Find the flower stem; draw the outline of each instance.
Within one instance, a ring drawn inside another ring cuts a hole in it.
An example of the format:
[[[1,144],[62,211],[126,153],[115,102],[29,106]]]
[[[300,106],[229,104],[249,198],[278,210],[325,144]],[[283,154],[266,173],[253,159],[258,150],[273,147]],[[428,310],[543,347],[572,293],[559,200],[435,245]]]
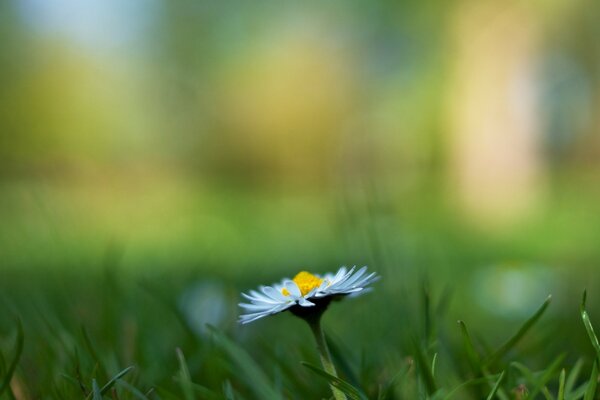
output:
[[[323,329],[321,328],[320,315],[316,318],[306,319],[315,338],[322,365],[326,372],[333,376],[338,377],[335,367],[331,359],[331,356],[326,341]],[[347,399],[344,393],[334,386],[335,385],[330,384],[331,389],[336,400],[345,400]]]

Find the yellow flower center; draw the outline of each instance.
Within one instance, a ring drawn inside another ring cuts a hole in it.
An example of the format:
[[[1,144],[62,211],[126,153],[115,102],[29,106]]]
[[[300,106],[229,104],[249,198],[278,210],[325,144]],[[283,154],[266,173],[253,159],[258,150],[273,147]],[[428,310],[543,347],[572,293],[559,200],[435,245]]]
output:
[[[292,280],[296,283],[300,290],[303,297],[305,295],[315,288],[319,287],[324,280],[310,273],[305,271],[300,271]],[[282,289],[282,294],[286,296],[290,295],[289,291],[285,288]]]

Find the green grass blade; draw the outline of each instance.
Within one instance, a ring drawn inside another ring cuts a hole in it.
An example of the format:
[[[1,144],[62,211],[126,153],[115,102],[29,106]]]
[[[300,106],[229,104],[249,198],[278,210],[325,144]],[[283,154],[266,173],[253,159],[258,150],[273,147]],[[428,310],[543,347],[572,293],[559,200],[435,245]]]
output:
[[[597,362],[600,362],[600,344],[594,330],[592,325],[588,314],[585,308],[586,302],[587,293],[585,290],[582,297],[581,308],[580,306],[581,317],[589,337],[591,343],[596,352]]]
[[[121,378],[135,368],[133,366],[129,366],[115,375],[100,389],[99,390],[101,395],[102,395],[106,394],[115,383]],[[96,382],[95,378],[92,382]]]
[[[486,366],[482,364],[481,358],[478,352],[476,351],[470,335],[466,325],[463,321],[459,320],[458,322],[461,332],[463,339],[464,346],[467,353],[467,358],[471,367],[472,371],[475,375],[483,375],[486,383],[487,381],[493,389],[492,382],[487,379],[491,376],[490,372]],[[502,400],[508,400],[508,396],[507,396],[501,387],[497,392],[497,396]],[[483,393],[480,394],[483,396]]]
[[[179,364],[179,381],[185,400],[193,400],[194,398],[191,377],[187,364],[185,357],[181,349],[177,348],[176,353]]]
[[[384,400],[388,399],[391,395],[394,388],[398,380],[403,377],[409,372],[412,365],[411,363],[407,363],[387,382],[386,382],[380,390],[378,398],[380,400]]]
[[[546,384],[554,377],[565,357],[565,354],[559,355],[543,373],[534,373],[522,364],[517,362],[510,363],[511,365],[521,372],[530,384],[531,389],[529,395],[532,398],[536,398],[537,394],[541,392],[546,399],[552,399],[553,397],[546,387]]]
[[[572,392],[571,393],[566,395],[566,400],[581,400],[585,394],[585,393],[587,389],[587,382],[578,387]]]
[[[479,374],[482,368],[480,356],[475,349],[466,325],[463,321],[459,320],[458,324],[460,328],[463,339],[464,346],[467,354],[467,358],[470,364],[472,369],[475,374]]]
[[[4,374],[6,366],[6,361],[5,363],[4,357],[1,351],[0,354],[0,376]]]
[[[566,372],[564,368],[561,371],[559,378],[559,387],[558,391],[557,400],[564,400],[565,398],[565,386]]]
[[[536,377],[534,372],[524,365],[520,363],[515,361],[515,362],[510,363],[510,367],[515,369],[520,372],[520,373],[525,379],[527,385],[520,386],[526,391],[522,392],[528,396],[523,398],[535,398],[530,396],[529,388],[533,386],[537,386],[538,381]],[[521,398],[520,396],[516,398]]]
[[[330,351],[333,361],[336,366],[337,371],[342,373],[352,385],[359,386],[359,379],[351,364],[348,359],[347,355],[352,353],[348,349],[344,348],[338,340],[334,340],[330,335],[326,333],[326,342]]]
[[[521,327],[513,337],[512,337],[493,354],[485,361],[485,365],[489,366],[495,363],[510,351],[523,337],[529,330],[541,317],[549,305],[552,297],[548,296],[540,308],[536,311],[534,315],[527,320]]]
[[[200,399],[201,398],[205,400],[222,400],[223,396],[211,390],[204,386],[194,382],[189,381],[190,386],[196,394],[200,395]],[[175,381],[177,382],[181,382],[181,378],[176,376]]]
[[[223,394],[226,400],[235,400],[235,397],[232,386],[229,380],[226,380],[223,384]]]
[[[582,368],[584,364],[583,358],[579,358],[576,362],[571,371],[568,375],[566,380],[565,389],[565,396],[570,396],[573,391],[578,378]]]
[[[209,400],[220,400],[221,398],[218,394],[211,390],[203,386],[196,383],[194,383],[192,387],[196,393],[200,395],[202,399]]]
[[[0,377],[4,375],[6,367],[5,361],[1,352],[0,353]],[[7,388],[7,393],[6,393],[9,399],[10,400],[11,400],[15,399],[14,392],[13,394],[12,389],[10,385]]]
[[[114,376],[100,389],[101,393],[102,394],[103,394],[107,393],[114,384],[120,379],[134,369],[134,366],[129,366],[118,373]]]
[[[245,350],[229,339],[215,327],[207,325],[208,329],[211,331],[216,342],[227,354],[240,371],[240,375],[243,375],[250,389],[255,393],[256,397],[264,400],[275,399],[282,399],[281,395],[273,388],[268,378],[259,366]]]
[[[181,396],[170,391],[163,387],[156,387],[154,391],[153,390],[151,399],[164,400],[181,400]],[[149,397],[150,393],[147,393],[146,396]]]
[[[491,400],[495,397],[497,392],[500,387],[500,385],[505,375],[505,371],[502,371],[502,372],[493,387],[487,398],[487,400]]]
[[[84,326],[82,324],[81,329],[82,335],[85,347],[91,357],[99,368],[102,375],[100,379],[104,380],[108,377],[108,373],[104,365],[94,347]]]
[[[429,366],[430,364],[427,360],[426,355],[421,347],[415,340],[414,344],[417,366],[421,372],[423,378],[427,392],[431,396],[436,393],[438,389],[433,376],[431,370]]]
[[[584,395],[583,400],[594,400],[594,399],[596,395],[596,386],[598,386],[598,362],[594,360],[594,365],[592,368],[592,374],[590,375],[590,379],[588,382],[587,388],[585,392],[585,397]]]
[[[584,398],[584,400],[594,400],[596,392],[598,380],[599,373],[598,368],[598,363],[595,361],[593,365],[592,373],[591,374],[587,387]]]
[[[93,379],[92,384],[92,399],[95,400],[102,400],[102,395],[101,393],[98,385],[96,379]]]
[[[449,400],[458,392],[463,389],[471,386],[478,385],[483,383],[487,383],[490,379],[487,377],[482,377],[480,378],[472,379],[462,383],[450,390],[446,396],[445,395],[444,400]]]
[[[16,370],[19,361],[22,354],[24,343],[24,334],[22,324],[20,320],[21,319],[17,319],[17,336],[15,346],[15,354],[11,363],[10,363],[5,375],[0,384],[0,395],[2,395],[6,390],[10,390],[10,383],[13,376]]]
[[[150,400],[144,393],[137,388],[135,387],[131,384],[121,379],[119,379],[118,381],[117,379],[117,384],[124,389],[129,392],[136,398],[140,400]]]
[[[305,362],[301,362],[301,364],[317,374],[327,380],[329,384],[335,387],[341,391],[352,400],[366,400],[367,398],[362,392],[347,382],[342,379],[332,375],[328,373],[320,368],[313,365]]]
[[[553,399],[553,397],[550,393],[547,387],[548,382],[554,378],[565,358],[566,354],[563,353],[556,358],[544,372],[540,378],[536,387],[532,391],[532,399],[537,393],[542,392],[544,396],[548,399]],[[559,380],[562,373],[562,371],[559,375]]]

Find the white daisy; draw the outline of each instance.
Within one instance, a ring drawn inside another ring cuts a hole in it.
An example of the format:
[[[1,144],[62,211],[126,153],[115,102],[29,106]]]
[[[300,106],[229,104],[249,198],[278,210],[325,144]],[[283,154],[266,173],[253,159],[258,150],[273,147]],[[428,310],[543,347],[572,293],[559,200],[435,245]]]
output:
[[[298,273],[292,280],[286,279],[271,286],[260,286],[258,291],[252,290],[241,295],[251,302],[239,304],[247,313],[240,316],[239,322],[245,324],[269,315],[275,314],[289,309],[296,315],[303,316],[308,313],[321,312],[327,307],[331,300],[350,295],[357,295],[369,291],[366,287],[379,278],[375,273],[366,274],[367,268],[366,265],[355,272],[355,266],[348,271],[346,267],[341,267],[336,274],[314,275],[305,271]]]

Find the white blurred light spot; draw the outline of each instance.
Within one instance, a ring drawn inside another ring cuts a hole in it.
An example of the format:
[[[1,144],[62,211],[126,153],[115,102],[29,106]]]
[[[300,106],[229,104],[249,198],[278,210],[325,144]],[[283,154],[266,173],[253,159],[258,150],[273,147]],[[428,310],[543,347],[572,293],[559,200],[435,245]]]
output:
[[[550,269],[538,266],[526,265],[495,265],[483,269],[476,274],[473,280],[472,292],[478,304],[491,313],[503,316],[520,318],[528,315],[535,311],[542,303],[546,297],[556,289],[555,276]]]
[[[92,50],[122,50],[136,48],[147,35],[150,24],[157,14],[158,2],[143,0],[75,0],[23,0],[15,2],[23,19],[33,31],[43,36],[56,36],[65,38],[73,43]]]
[[[206,324],[217,326],[221,325],[227,317],[228,311],[228,303],[226,294],[223,285],[214,281],[202,281],[191,286],[180,296],[179,306],[189,325],[193,331],[199,335],[204,335],[207,333],[206,328]]]

